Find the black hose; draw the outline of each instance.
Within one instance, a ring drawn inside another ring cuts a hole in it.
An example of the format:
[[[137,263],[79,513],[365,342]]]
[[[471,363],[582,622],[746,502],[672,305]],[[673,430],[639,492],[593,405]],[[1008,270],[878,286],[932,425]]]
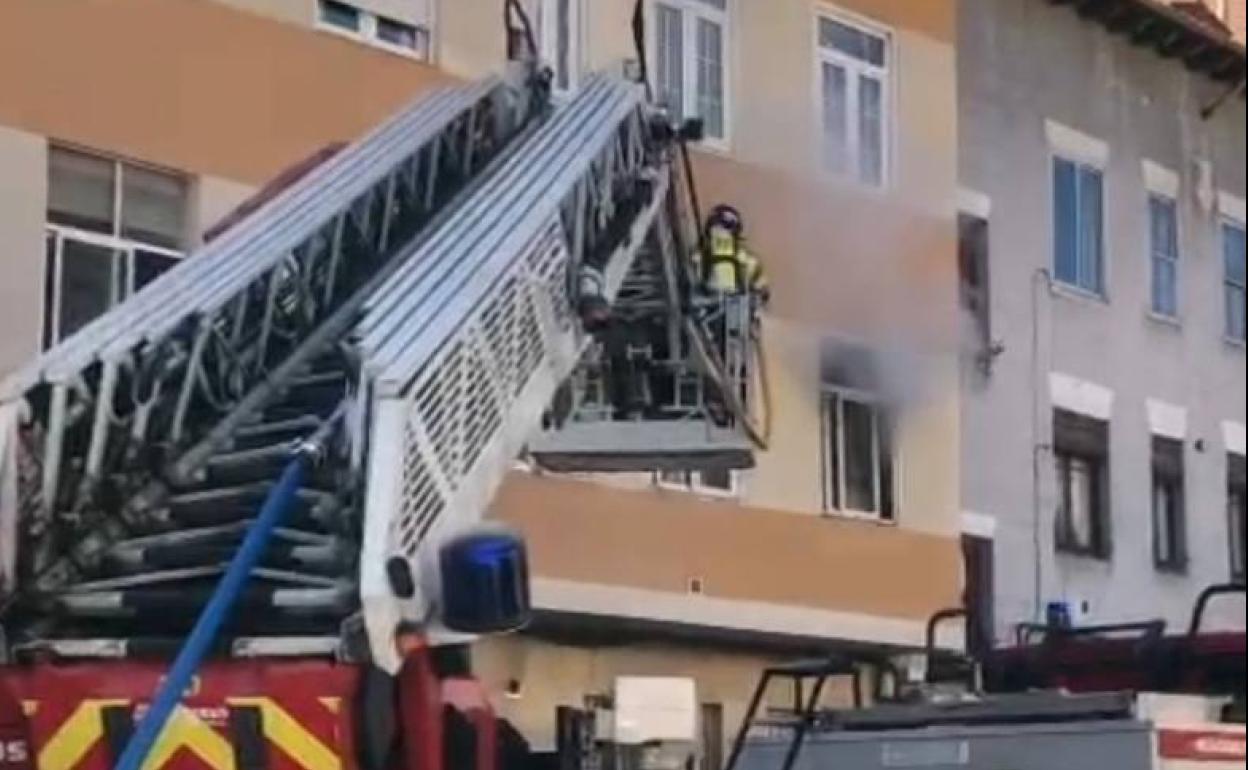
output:
[[[523,31],[529,51],[529,57],[536,58],[539,50],[537,44],[535,32],[530,17],[519,0],[504,0],[504,24],[505,44],[509,59],[517,59],[516,52],[513,48],[511,33],[515,26],[513,22],[513,16],[519,19],[519,28]]]
[[[653,93],[649,75],[649,69],[646,42],[645,0],[636,0],[632,22],[632,28],[639,70],[638,75],[645,89],[648,100],[653,100]]]
[[[686,186],[690,201],[691,211],[697,233],[697,245],[700,253],[706,254],[706,235],[703,220],[702,208],[687,140],[682,137],[679,141],[679,149],[683,166]]]

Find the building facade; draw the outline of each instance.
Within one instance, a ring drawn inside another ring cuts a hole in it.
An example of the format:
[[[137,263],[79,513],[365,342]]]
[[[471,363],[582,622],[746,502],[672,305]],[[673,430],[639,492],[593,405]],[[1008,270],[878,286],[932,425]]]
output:
[[[532,549],[538,619],[530,633],[481,643],[475,658],[501,709],[540,750],[554,746],[554,709],[609,692],[615,676],[675,674],[697,678],[709,731],[734,729],[764,663],[837,647],[899,653],[921,647],[927,617],[960,601],[963,584],[957,263],[956,3],[899,0],[648,0],[644,53],[633,44],[633,0],[532,0],[539,42],[559,90],[571,89],[591,70],[644,57],[655,91],[674,114],[703,118],[708,136],[694,154],[703,201],[734,203],[744,214],[751,244],[770,272],[774,298],[764,326],[773,387],[774,440],[752,471],[728,475],[568,479],[517,471],[491,513],[525,532]],[[9,370],[112,306],[196,247],[213,224],[277,172],[335,142],[349,141],[410,99],[448,80],[478,77],[503,66],[507,44],[496,0],[116,0],[75,4],[7,0],[0,9],[0,372]]]
[[[963,415],[963,505],[995,529],[997,631],[1004,640],[1018,622],[1043,621],[1052,603],[1066,606],[1077,623],[1103,623],[1163,618],[1184,629],[1197,593],[1211,584],[1244,578],[1244,48],[1149,2],[1125,3],[1113,13],[1092,3],[1082,15],[1065,4],[1033,0],[963,0],[960,21],[960,79],[963,295],[972,354],[965,363]],[[1227,611],[1242,625],[1243,605]]]
[[[1167,0],[1170,5],[1213,26],[1213,30],[1216,35],[1218,25],[1242,44],[1245,39],[1245,29],[1246,5],[1245,0]]]
[[[754,470],[729,477],[562,478],[517,473],[498,502],[494,514],[526,532],[532,550],[539,617],[531,634],[485,643],[477,654],[478,668],[501,696],[502,708],[540,749],[554,743],[552,710],[610,691],[615,676],[654,673],[696,677],[712,734],[736,729],[759,670],[767,661],[843,647],[905,652],[921,646],[926,619],[939,608],[960,604],[963,579],[959,493],[956,223],[955,4],[874,0],[752,2],[748,0],[658,0],[649,4],[645,59],[659,99],[678,115],[703,117],[708,138],[694,155],[703,205],[726,201],[742,210],[751,246],[769,271],[774,294],[764,329],[774,393],[774,438]],[[573,63],[555,79],[574,81],[585,71],[638,55],[631,35],[632,0],[591,0],[533,5],[548,61]],[[447,33],[439,45],[447,65],[468,76],[496,67],[502,52],[461,42],[450,31],[488,28],[495,3],[460,2],[441,10]],[[483,14],[475,21],[452,19],[471,5]]]
[[[137,289],[158,271],[195,248],[211,225],[278,172],[332,143],[351,140],[413,98],[447,79],[433,68],[391,52],[272,20],[215,2],[118,0],[101,3],[51,4],[18,0],[0,6],[0,317],[0,371],[9,371]]]

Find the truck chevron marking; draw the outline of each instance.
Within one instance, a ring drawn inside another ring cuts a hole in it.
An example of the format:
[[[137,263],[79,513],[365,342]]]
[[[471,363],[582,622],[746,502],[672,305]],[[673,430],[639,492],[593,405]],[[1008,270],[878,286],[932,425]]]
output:
[[[104,732],[102,713],[105,708],[128,705],[126,701],[108,700],[82,701],[60,728],[47,742],[38,755],[38,770],[73,770],[89,753],[94,746],[103,738]]]
[[[260,709],[265,737],[305,770],[343,770],[340,758],[315,735],[304,727],[284,709],[270,698],[240,698],[227,701],[233,706],[252,707]]]

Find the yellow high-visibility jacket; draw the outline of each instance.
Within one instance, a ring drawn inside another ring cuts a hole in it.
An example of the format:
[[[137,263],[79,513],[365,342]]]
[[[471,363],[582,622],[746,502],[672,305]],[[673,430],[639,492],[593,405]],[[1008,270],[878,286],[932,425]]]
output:
[[[695,255],[695,263],[699,274],[710,291],[728,294],[743,294],[747,292],[765,292],[768,288],[768,280],[761,261],[750,252],[739,240],[732,236],[712,235],[708,245],[710,254],[708,262],[703,265],[703,256],[700,249]]]

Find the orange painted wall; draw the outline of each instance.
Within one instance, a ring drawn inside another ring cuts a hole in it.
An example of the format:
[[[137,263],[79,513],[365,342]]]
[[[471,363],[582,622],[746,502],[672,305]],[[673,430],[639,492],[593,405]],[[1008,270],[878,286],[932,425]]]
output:
[[[951,216],[940,216],[903,205],[897,198],[839,190],[829,184],[776,169],[738,162],[717,155],[705,154],[698,156],[697,175],[707,206],[713,201],[731,201],[746,215],[751,247],[764,258],[773,284],[774,312],[813,329],[885,343],[904,340],[906,345],[952,351],[958,329],[956,258],[956,235]]]
[[[287,165],[331,141],[354,138],[411,99],[446,80],[432,68],[330,36],[202,0],[3,0],[0,4],[0,123],[56,140],[101,149],[198,174],[209,174],[251,184],[264,182]]]
[[[594,484],[514,474],[495,504],[497,517],[522,529],[528,540],[538,577],[685,594],[693,577],[703,579],[706,596],[923,621],[938,609],[958,604],[961,581],[960,549],[957,540],[876,525],[699,500],[680,493],[621,489]]]

